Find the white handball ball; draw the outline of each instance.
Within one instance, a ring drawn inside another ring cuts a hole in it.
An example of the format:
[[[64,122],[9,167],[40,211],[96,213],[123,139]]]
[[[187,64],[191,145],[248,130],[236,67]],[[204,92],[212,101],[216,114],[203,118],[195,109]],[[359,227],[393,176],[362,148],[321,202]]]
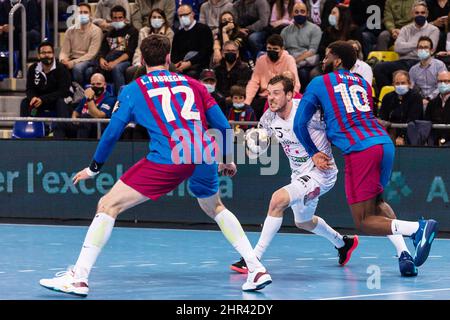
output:
[[[262,128],[250,128],[245,133],[245,147],[247,155],[250,159],[255,159],[266,152],[270,144],[270,137],[266,129]]]

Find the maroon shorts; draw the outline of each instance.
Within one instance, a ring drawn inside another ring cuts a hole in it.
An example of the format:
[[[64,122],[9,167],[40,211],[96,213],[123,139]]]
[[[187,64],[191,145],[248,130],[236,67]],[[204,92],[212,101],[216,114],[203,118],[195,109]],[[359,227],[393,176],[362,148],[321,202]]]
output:
[[[381,180],[381,169],[383,158],[383,145],[376,145],[365,150],[348,154],[344,156],[345,164],[345,190],[348,204],[352,204],[365,201],[375,197],[379,194],[383,192],[383,186]]]
[[[173,164],[160,164],[152,162],[145,158],[138,162],[123,174],[120,179],[126,184],[143,195],[153,200],[155,200],[175,189],[179,184],[191,176],[195,169],[195,165],[191,164],[171,165]]]

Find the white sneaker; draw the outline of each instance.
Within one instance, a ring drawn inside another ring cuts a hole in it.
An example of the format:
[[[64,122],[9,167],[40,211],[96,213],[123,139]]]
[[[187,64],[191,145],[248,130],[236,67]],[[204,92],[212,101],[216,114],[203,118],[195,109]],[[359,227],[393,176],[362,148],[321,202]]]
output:
[[[42,279],[39,281],[40,285],[48,289],[53,290],[58,292],[62,292],[79,296],[86,297],[89,291],[88,283],[87,279],[75,279],[74,272],[71,268],[66,271],[63,271],[56,273],[55,277],[51,279]]]
[[[243,284],[242,289],[244,291],[254,291],[263,289],[265,287],[271,283],[272,283],[272,279],[271,277],[264,267],[261,267],[256,269],[252,272],[248,271],[247,281]]]

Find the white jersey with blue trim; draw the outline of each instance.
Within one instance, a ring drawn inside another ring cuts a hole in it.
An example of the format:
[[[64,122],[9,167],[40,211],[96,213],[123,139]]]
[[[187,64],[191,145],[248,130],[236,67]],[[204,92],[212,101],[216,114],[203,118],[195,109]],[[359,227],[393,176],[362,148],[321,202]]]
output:
[[[315,165],[305,149],[296,136],[293,129],[295,115],[301,100],[299,99],[293,99],[292,109],[287,119],[283,119],[275,112],[268,110],[264,113],[259,122],[259,126],[267,130],[270,136],[275,136],[278,141],[281,145],[285,153],[289,160],[293,176],[300,176],[311,173]],[[318,110],[308,124],[308,129],[313,140],[319,150],[333,158],[331,145],[327,138],[325,128],[325,123],[321,118],[321,114]],[[327,176],[331,174],[335,176],[338,171],[334,163],[334,168],[323,173]]]

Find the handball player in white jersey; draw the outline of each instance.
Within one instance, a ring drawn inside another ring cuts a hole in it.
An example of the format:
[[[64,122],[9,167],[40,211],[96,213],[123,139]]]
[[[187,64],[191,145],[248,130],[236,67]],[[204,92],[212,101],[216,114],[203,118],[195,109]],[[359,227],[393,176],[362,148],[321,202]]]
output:
[[[316,113],[309,123],[309,130],[314,143],[329,156],[332,158],[332,165],[330,170],[322,171],[316,168],[312,160],[297,138],[293,130],[293,121],[301,99],[293,99],[293,92],[294,86],[292,80],[280,75],[271,79],[268,86],[268,96],[269,108],[260,119],[258,129],[253,129],[263,134],[265,129],[268,136],[275,136],[282,147],[289,160],[292,172],[291,183],[274,192],[271,199],[267,216],[258,242],[254,250],[256,255],[260,260],[275,235],[281,227],[285,209],[291,207],[294,214],[295,223],[297,227],[321,236],[329,240],[338,251],[339,263],[342,267],[348,262],[353,251],[358,246],[358,236],[343,236],[333,229],[321,218],[315,215],[316,210],[320,196],[331,190],[336,181],[338,170],[333,160],[331,145],[326,136],[325,129],[325,124],[321,119],[320,110]],[[247,273],[247,268],[244,259],[232,264],[231,269],[240,273]],[[251,131],[245,136],[250,150],[252,150]]]

